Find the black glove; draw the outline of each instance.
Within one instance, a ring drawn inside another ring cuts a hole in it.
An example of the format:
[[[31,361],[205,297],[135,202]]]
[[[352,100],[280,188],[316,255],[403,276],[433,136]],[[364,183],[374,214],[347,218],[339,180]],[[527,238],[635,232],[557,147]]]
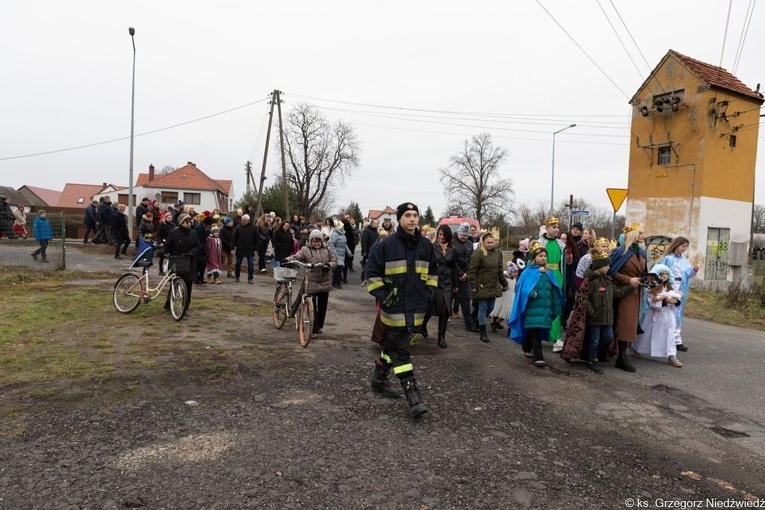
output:
[[[330,271],[332,269],[330,265],[328,264],[322,264],[322,268],[326,271]]]

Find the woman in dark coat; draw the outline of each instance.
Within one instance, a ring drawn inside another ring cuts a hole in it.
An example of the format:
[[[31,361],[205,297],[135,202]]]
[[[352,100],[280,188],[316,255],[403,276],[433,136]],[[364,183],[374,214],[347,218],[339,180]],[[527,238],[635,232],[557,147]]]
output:
[[[480,338],[482,342],[488,343],[489,341],[486,331],[486,319],[488,315],[494,308],[494,302],[497,297],[501,297],[503,291],[508,289],[508,283],[504,273],[504,265],[501,253],[498,248],[498,243],[495,237],[490,233],[485,233],[480,237],[479,248],[474,251],[470,259],[468,273],[468,282],[470,286],[471,298],[478,302],[478,319]]]
[[[197,233],[191,226],[191,218],[188,214],[182,213],[178,216],[179,227],[171,230],[162,249],[165,255],[172,256],[188,256],[188,265],[187,270],[180,270],[180,263],[176,268],[176,273],[186,282],[187,290],[186,315],[189,316],[188,307],[191,301],[192,287],[195,280],[197,271],[196,266],[196,256],[200,249],[200,245]],[[168,291],[165,306],[166,311],[170,309],[169,298],[170,300],[170,291]]]
[[[127,255],[126,251],[130,243],[130,236],[127,225],[127,217],[124,213],[126,206],[123,204],[119,204],[117,210],[112,212],[112,232],[114,237],[115,249],[115,259],[121,259],[120,252],[124,255]]]
[[[634,290],[619,301],[617,309],[615,339],[618,354],[615,366],[629,372],[635,372],[635,367],[628,360],[626,356],[627,346],[636,341],[642,298],[642,289],[640,277],[646,269],[646,254],[643,248],[644,236],[641,226],[636,222],[627,227],[624,245],[612,251],[610,256],[611,262],[608,274],[620,285],[630,285]]]
[[[445,339],[445,335],[450,314],[450,304],[453,296],[457,289],[457,273],[454,249],[452,245],[452,231],[448,225],[441,225],[437,231],[434,246],[434,254],[437,261],[438,286],[434,294],[432,308],[425,317],[422,328],[423,336],[427,336],[426,329],[428,321],[432,315],[438,316],[438,345],[442,348],[448,348]]]
[[[294,239],[289,221],[284,220],[274,230],[272,239],[274,254],[273,267],[280,267],[281,261],[292,255],[294,248]]]

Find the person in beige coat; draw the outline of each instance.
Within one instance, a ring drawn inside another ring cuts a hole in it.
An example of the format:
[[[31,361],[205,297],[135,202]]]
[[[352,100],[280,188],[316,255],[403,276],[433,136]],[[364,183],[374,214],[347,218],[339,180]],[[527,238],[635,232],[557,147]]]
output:
[[[337,266],[337,260],[333,251],[329,249],[320,230],[312,230],[309,235],[308,243],[292,256],[287,257],[287,261],[294,260],[315,266],[307,269],[308,273],[306,292],[312,296],[314,311],[313,336],[322,334],[328,303],[328,296],[332,288],[332,274]]]
[[[489,343],[486,331],[486,321],[488,313],[493,310],[496,298],[501,297],[503,291],[508,290],[508,283],[504,273],[504,266],[501,253],[498,247],[498,242],[492,233],[484,233],[480,238],[478,249],[473,252],[470,259],[468,271],[468,280],[470,287],[471,299],[477,301],[479,333],[481,342]]]

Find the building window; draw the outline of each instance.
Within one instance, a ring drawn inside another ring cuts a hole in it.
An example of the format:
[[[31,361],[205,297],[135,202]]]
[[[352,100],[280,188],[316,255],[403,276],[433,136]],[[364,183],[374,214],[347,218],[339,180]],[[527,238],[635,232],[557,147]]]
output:
[[[163,206],[167,205],[174,206],[178,199],[178,192],[171,192],[161,191],[161,202]]]
[[[671,147],[667,146],[663,147],[659,147],[658,152],[658,165],[667,165],[671,164]]]
[[[199,193],[184,193],[184,198],[183,200],[185,204],[196,205],[200,205],[201,203],[201,194]]]
[[[730,135],[729,138],[729,145],[731,148],[735,148],[736,146],[736,135]]]
[[[77,200],[77,203],[80,204],[84,203],[85,199],[83,197],[79,197]]]

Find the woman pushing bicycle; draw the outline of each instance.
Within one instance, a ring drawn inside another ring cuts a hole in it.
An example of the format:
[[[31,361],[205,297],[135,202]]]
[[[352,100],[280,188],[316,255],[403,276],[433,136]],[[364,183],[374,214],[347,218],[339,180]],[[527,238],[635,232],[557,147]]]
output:
[[[324,324],[328,302],[328,295],[332,288],[332,274],[337,266],[337,261],[335,255],[324,242],[322,233],[318,230],[310,231],[308,242],[295,254],[284,260],[289,261],[294,260],[313,265],[308,271],[306,292],[312,296],[314,308],[314,318],[312,336],[323,333],[322,329]]]
[[[178,219],[179,227],[170,231],[161,251],[163,255],[176,256],[182,256],[187,255],[187,257],[183,257],[175,262],[175,271],[177,275],[183,279],[187,286],[186,301],[186,315],[190,316],[188,309],[191,300],[192,288],[193,283],[196,278],[196,264],[195,255],[200,250],[200,246],[197,233],[191,227],[191,217],[187,214],[181,214]],[[168,292],[168,297],[165,303],[165,309],[170,310],[170,295]]]

